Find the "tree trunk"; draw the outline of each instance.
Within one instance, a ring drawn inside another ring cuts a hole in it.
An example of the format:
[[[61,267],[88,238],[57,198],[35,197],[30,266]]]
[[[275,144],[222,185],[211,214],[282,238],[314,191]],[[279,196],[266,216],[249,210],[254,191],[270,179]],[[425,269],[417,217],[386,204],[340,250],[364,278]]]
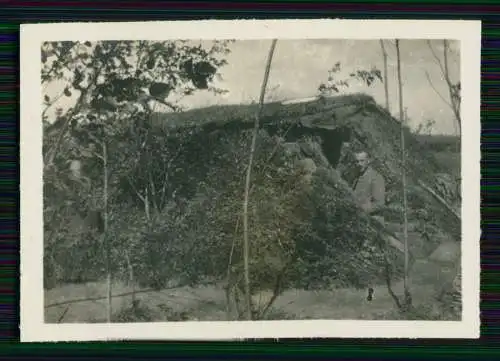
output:
[[[445,79],[447,83],[449,91],[450,100],[453,110],[459,129],[459,133],[461,136],[461,125],[460,104],[456,100],[453,91],[453,85],[450,78],[449,74],[448,55],[448,51],[449,45],[447,40],[443,40],[443,62]]]
[[[461,125],[460,102],[455,99],[455,95],[453,93],[453,85],[451,82],[449,74],[448,57],[448,49],[449,45],[447,40],[443,40],[443,55],[444,69],[446,81],[449,89],[450,103],[453,109],[452,109],[454,113],[458,127],[459,138],[457,142],[457,147],[456,149],[457,153],[460,153],[461,137],[461,132],[462,128]],[[457,175],[460,176],[460,174]]]
[[[149,190],[147,186],[146,185],[144,195],[145,193],[144,200],[144,206],[145,216],[149,226],[151,223],[150,201],[149,196]]]
[[[135,285],[134,274],[133,267],[128,250],[125,250],[125,256],[127,264],[128,271],[129,273],[129,283],[132,288],[131,302],[133,306],[135,303],[135,290],[136,292]]]
[[[386,108],[389,113],[390,111],[389,95],[388,80],[388,70],[387,57],[387,53],[384,45],[384,41],[380,38],[380,43],[382,51],[383,56],[384,70],[384,87],[386,104]]]
[[[249,252],[248,229],[248,212],[249,194],[253,161],[256,145],[256,140],[258,132],[259,124],[264,102],[265,92],[267,85],[273,55],[277,40],[273,40],[270,48],[260,95],[259,108],[258,112],[255,117],[255,120],[253,134],[250,151],[249,162],[246,174],[245,188],[243,206],[243,246],[244,268],[245,302],[246,300],[246,318],[252,321],[251,296],[250,284],[249,265]]]
[[[108,175],[107,152],[107,146],[104,140],[103,143],[103,166],[104,188],[103,196],[104,198],[104,233],[103,233],[106,258],[107,285],[107,322],[110,323],[112,315],[112,285],[111,262],[111,252],[108,231],[108,220],[109,216],[108,211]]]
[[[411,307],[411,295],[409,289],[409,258],[408,235],[407,203],[406,165],[405,142],[405,116],[403,104],[402,82],[401,65],[399,41],[396,38],[397,64],[399,99],[399,112],[401,124],[401,145],[402,179],[403,198],[404,234],[404,282],[405,304],[406,308]]]

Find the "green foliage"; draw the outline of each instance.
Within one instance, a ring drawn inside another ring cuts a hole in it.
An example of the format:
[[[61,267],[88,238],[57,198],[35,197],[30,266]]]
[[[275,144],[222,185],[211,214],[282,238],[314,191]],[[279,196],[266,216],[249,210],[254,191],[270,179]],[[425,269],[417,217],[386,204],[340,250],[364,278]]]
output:
[[[342,80],[337,79],[337,75],[341,70],[341,63],[337,62],[328,72],[328,77],[326,83],[321,83],[318,88],[319,93],[323,95],[333,94],[340,93],[343,88],[349,88],[351,80],[356,80],[361,82],[368,87],[372,86],[377,80],[383,82],[381,71],[373,66],[370,70],[359,69],[349,74],[349,78]]]
[[[309,224],[305,231],[295,240],[301,266],[297,270],[302,287],[311,288],[338,287],[350,286],[357,287],[365,287],[372,282],[381,280],[383,265],[382,242],[367,216],[363,216],[353,201],[345,185],[337,181],[337,176],[332,169],[320,169],[314,177],[312,190],[302,203],[308,208],[308,216],[306,220]]]
[[[151,214],[146,222],[139,216],[127,224],[132,232],[126,233],[116,227],[116,222],[128,218],[123,208],[140,213],[148,207],[155,216],[163,211],[175,189],[167,185],[176,174],[168,166],[175,158],[174,148],[182,142],[182,137],[177,136],[180,142],[149,133],[149,114],[147,108],[138,109],[130,106],[144,103],[141,97],[146,88],[156,100],[163,101],[155,91],[160,83],[166,85],[172,94],[190,94],[197,89],[219,92],[223,90],[209,86],[217,75],[217,68],[224,65],[228,42],[215,42],[208,48],[188,41],[160,42],[105,41],[101,42],[60,42],[44,43],[42,47],[42,83],[65,82],[64,91],[55,97],[45,93],[42,98],[46,107],[44,114],[44,208],[47,284],[72,281],[87,281],[103,274],[104,254],[100,237],[90,232],[82,223],[82,214],[103,207],[103,166],[106,161],[109,178],[108,196],[111,239],[113,243],[113,273],[118,274],[125,254],[129,253],[135,239],[149,229]],[[48,122],[45,112],[61,98],[76,96],[76,103],[67,112],[57,111],[55,120]],[[83,165],[81,172],[71,171],[69,164],[77,162]],[[108,153],[104,158],[104,144]],[[124,245],[117,241],[125,239]]]
[[[231,281],[239,285],[242,273],[241,239],[242,235],[240,218],[243,194],[243,176],[247,160],[250,132],[215,132],[211,134],[179,130],[173,135],[151,130],[145,139],[147,156],[140,158],[140,152],[134,153],[132,147],[110,148],[110,167],[116,175],[111,176],[110,233],[112,248],[113,278],[128,280],[132,268],[135,282],[142,287],[162,288],[170,284],[195,284],[205,279],[224,280],[229,272]],[[363,280],[380,266],[380,256],[374,244],[364,243],[375,236],[366,219],[360,218],[356,206],[349,202],[348,190],[334,170],[319,167],[312,176],[299,164],[303,156],[284,147],[279,139],[261,131],[259,135],[249,208],[250,212],[250,273],[253,292],[276,289],[277,295],[288,286],[322,288],[349,285],[364,286]],[[70,251],[59,248],[67,263],[58,258],[55,263],[64,271],[79,272],[81,281],[93,279],[88,269],[103,273],[103,250],[99,243],[89,244],[79,240],[73,256]],[[163,203],[152,193],[153,189],[159,190],[166,178],[167,184]],[[146,194],[150,194],[147,202],[154,211],[149,219],[145,214],[144,201]],[[315,140],[303,141],[312,149],[321,149],[312,146]],[[95,180],[99,177],[99,171],[90,173]],[[82,257],[87,253],[92,255],[87,258],[76,258],[77,252]],[[73,276],[65,276],[60,279],[78,280]],[[128,142],[133,146],[138,139],[130,138]],[[81,250],[85,245],[89,246],[89,251]],[[115,134],[114,139],[120,139],[120,134]]]
[[[101,278],[106,273],[103,237],[85,226],[85,213],[103,207],[103,144],[107,148],[108,190],[108,237],[111,247],[111,268],[113,279],[127,281],[149,288],[223,281],[241,289],[243,272],[241,211],[251,129],[238,127],[257,109],[249,107],[243,110],[227,107],[222,110],[221,123],[213,124],[213,116],[205,110],[192,112],[188,115],[170,113],[161,118],[160,126],[154,125],[152,112],[131,110],[127,105],[139,103],[141,90],[147,89],[152,97],[191,93],[195,89],[205,89],[215,74],[213,69],[223,65],[224,44],[217,44],[208,51],[185,42],[106,42],[101,43],[53,43],[44,45],[45,62],[42,81],[47,82],[57,79],[68,82],[62,96],[79,94],[75,106],[65,113],[60,113],[52,124],[44,123],[44,155],[57,154],[51,161],[47,161],[44,173],[45,273],[46,287],[68,282],[85,282]],[[275,137],[260,129],[252,174],[249,210],[250,270],[252,293],[271,290],[276,297],[287,287],[309,288],[362,287],[382,280],[386,255],[395,265],[394,273],[400,271],[400,260],[392,254],[385,255],[377,226],[354,205],[342,168],[337,172],[328,165],[318,140],[314,137],[303,137],[285,146],[282,136],[288,127],[281,124],[281,118],[316,113],[320,106],[292,105],[289,109],[274,105],[266,109],[265,120],[279,124],[283,128]],[[386,133],[378,131],[366,142],[381,154],[382,170],[391,182],[395,177],[394,149],[378,149],[393,128],[389,127]],[[123,321],[148,320],[157,316],[136,308],[114,316]],[[370,85],[378,78],[377,72],[360,72],[353,75]],[[96,101],[111,96],[119,105],[112,109],[96,106]],[[265,305],[253,310],[258,317],[272,319],[274,311]],[[81,174],[75,175],[68,166],[74,159],[82,162]],[[398,183],[389,182],[394,204],[398,202]],[[423,199],[409,191],[412,207]],[[44,95],[45,106],[50,107],[54,99]],[[421,212],[426,224],[433,212]],[[190,126],[179,126],[176,122],[180,119]],[[78,68],[91,69],[83,75]],[[194,65],[208,63],[207,67]]]
[[[148,89],[153,97],[160,95],[157,88],[165,88],[169,91],[185,94],[190,94],[197,89],[210,89],[217,92],[217,89],[209,86],[210,82],[217,76],[217,69],[227,63],[222,56],[228,53],[227,45],[229,41],[214,42],[210,48],[185,40],[177,41],[118,41],[80,42],[47,42],[42,45],[42,83],[50,82],[54,80],[63,80],[68,83],[64,90],[64,95],[70,97],[75,90],[81,91],[91,84],[96,85],[92,97],[95,105],[101,97],[112,96],[119,102],[125,100],[133,101],[137,99],[141,88]],[[45,101],[50,102],[50,98],[46,94]]]
[[[420,134],[431,135],[433,129],[436,123],[437,122],[433,119],[428,119],[421,123],[420,123],[415,131],[415,134]]]

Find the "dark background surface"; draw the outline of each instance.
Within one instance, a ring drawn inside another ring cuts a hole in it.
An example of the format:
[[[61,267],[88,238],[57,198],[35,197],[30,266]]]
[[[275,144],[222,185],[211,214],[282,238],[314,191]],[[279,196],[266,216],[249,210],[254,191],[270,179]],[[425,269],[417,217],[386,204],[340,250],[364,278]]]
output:
[[[128,1],[0,1],[0,155],[2,200],[0,204],[0,305],[0,359],[17,359],[35,356],[49,360],[68,358],[100,359],[104,355],[119,359],[196,359],[221,358],[262,360],[269,357],[289,360],[293,359],[366,357],[386,359],[422,359],[427,357],[458,359],[479,357],[495,359],[495,355],[500,354],[498,321],[500,317],[499,274],[499,260],[500,248],[498,244],[499,223],[496,219],[500,178],[500,170],[496,168],[499,155],[500,125],[498,73],[499,20],[500,6],[497,1],[419,1],[372,2],[366,1],[334,2],[281,2],[275,1],[245,2],[177,1],[166,2]],[[327,340],[296,340],[218,343],[183,343],[179,342],[18,344],[19,334],[18,280],[19,276],[19,237],[18,116],[18,36],[20,23],[84,21],[134,21],[161,20],[303,18],[328,18],[365,19],[453,19],[482,20],[482,153],[482,261],[481,294],[482,325],[481,340]]]

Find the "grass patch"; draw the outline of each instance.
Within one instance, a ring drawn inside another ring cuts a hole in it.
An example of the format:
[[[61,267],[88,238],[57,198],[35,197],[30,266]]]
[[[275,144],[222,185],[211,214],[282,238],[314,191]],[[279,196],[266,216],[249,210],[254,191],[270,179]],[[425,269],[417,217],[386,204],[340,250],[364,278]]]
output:
[[[399,313],[384,286],[375,287],[374,300],[369,303],[366,299],[366,290],[362,289],[345,288],[317,291],[294,289],[286,290],[277,300],[266,316],[265,320],[302,320],[306,319],[357,320],[435,320],[450,319],[450,317],[442,314],[436,302],[434,302],[435,287],[426,283],[425,285],[415,285],[412,290],[415,309],[405,314]],[[113,322],[220,321],[227,321],[225,298],[223,289],[216,286],[205,286],[201,287],[187,287],[136,294],[134,302],[131,297],[113,298]],[[57,321],[67,306],[52,307],[45,310],[46,323],[89,323],[106,322],[106,305],[104,300],[98,302],[84,302],[71,305],[62,321]],[[68,285],[45,292],[46,304],[54,303],[77,298],[81,298],[85,295],[105,295],[106,289],[105,282],[77,285]],[[393,286],[397,295],[403,295],[403,286],[400,281]],[[115,292],[127,290],[127,286],[116,284]]]

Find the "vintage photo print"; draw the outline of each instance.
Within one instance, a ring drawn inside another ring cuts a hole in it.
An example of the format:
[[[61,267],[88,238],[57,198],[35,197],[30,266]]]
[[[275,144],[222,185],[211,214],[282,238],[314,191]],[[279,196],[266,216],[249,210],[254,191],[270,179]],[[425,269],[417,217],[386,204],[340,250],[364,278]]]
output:
[[[473,21],[268,20],[29,24],[21,26],[21,341],[147,340],[214,340],[258,338],[475,338],[479,337],[480,143],[480,22]]]

